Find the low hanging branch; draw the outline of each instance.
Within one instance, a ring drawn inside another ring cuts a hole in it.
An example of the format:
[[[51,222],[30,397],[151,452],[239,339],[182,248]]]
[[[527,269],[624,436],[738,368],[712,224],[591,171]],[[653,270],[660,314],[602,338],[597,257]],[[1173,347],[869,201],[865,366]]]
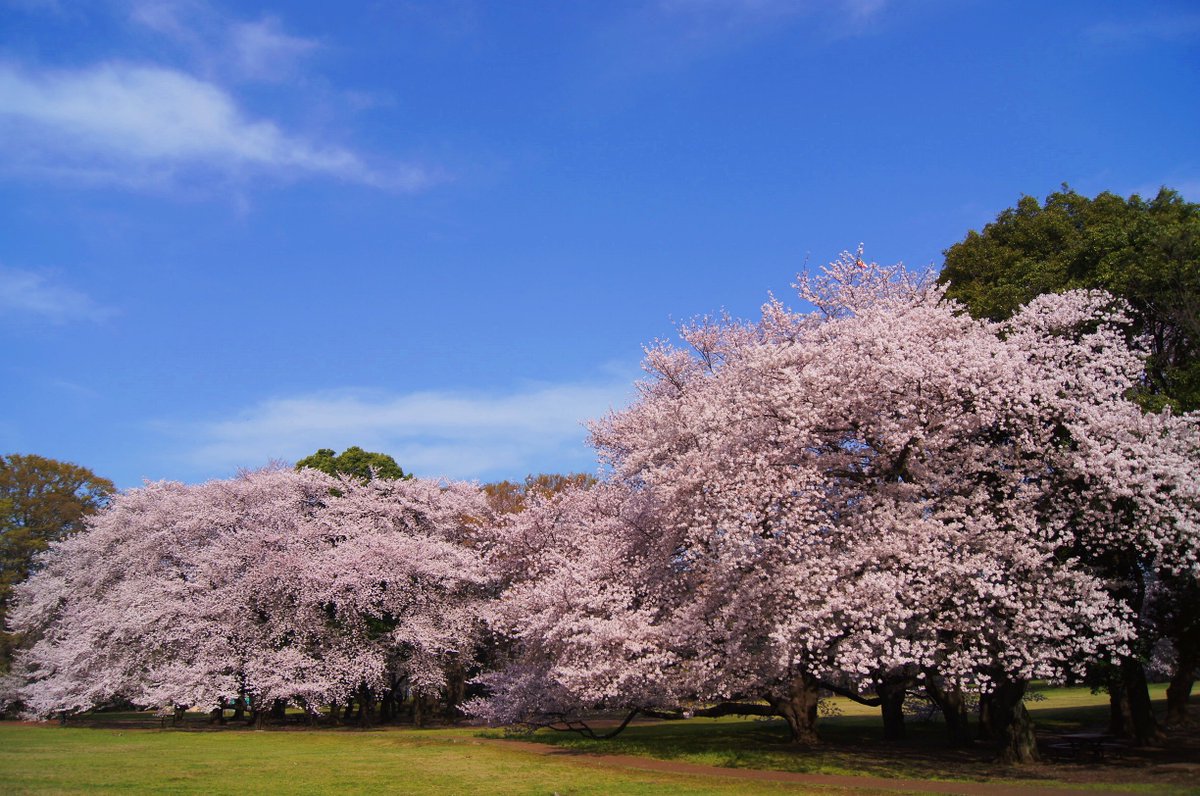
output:
[[[710,718],[715,718],[732,715],[777,716],[777,711],[769,705],[753,703],[729,702],[723,702],[706,708],[661,710],[644,708],[639,711],[648,717],[666,720],[678,720],[697,717]]]
[[[624,730],[633,719],[641,712],[641,708],[633,708],[617,727],[606,733],[599,734],[585,721],[568,719],[565,714],[549,714],[542,720],[530,719],[520,722],[531,730],[542,729],[548,729],[561,732],[573,732],[593,740],[606,740],[614,737]]]
[[[826,681],[820,681],[820,687],[828,690],[836,695],[844,697],[864,706],[877,707],[882,704],[882,700],[878,697],[864,697],[856,692],[841,687]]]
[[[541,721],[529,720],[521,723],[533,729],[549,729],[561,732],[573,732],[592,740],[607,740],[618,736],[638,715],[663,720],[680,720],[692,718],[716,718],[731,715],[775,716],[779,715],[771,706],[763,704],[727,702],[703,708],[688,709],[678,708],[669,710],[641,707],[632,709],[625,717],[618,726],[604,733],[598,733],[585,721],[568,719],[565,714],[554,714]]]

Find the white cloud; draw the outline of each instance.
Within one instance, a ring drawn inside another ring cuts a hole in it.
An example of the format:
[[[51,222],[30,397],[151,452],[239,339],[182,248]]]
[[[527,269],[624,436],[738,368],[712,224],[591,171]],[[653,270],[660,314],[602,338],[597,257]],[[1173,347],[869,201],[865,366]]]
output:
[[[357,153],[342,147],[317,144],[283,131],[272,121],[249,118],[222,88],[175,70],[107,62],[89,69],[34,72],[0,63],[0,133],[7,141],[8,161],[22,168],[69,171],[76,168],[110,175],[114,181],[130,182],[141,176],[170,174],[173,170],[202,168],[239,176],[253,171],[285,175],[325,175],[348,181],[399,190],[416,190],[431,182],[430,174],[413,166],[371,167]]]
[[[319,41],[286,32],[279,17],[265,16],[257,21],[244,21],[228,16],[202,0],[133,0],[128,7],[129,21],[173,42],[182,48],[205,73],[219,73],[236,80],[278,81],[294,75],[300,61],[320,47]]]
[[[230,32],[232,49],[241,75],[262,80],[276,80],[290,73],[298,60],[319,46],[315,40],[295,36],[285,33],[277,19],[268,17],[256,22],[234,24]]]
[[[187,456],[194,464],[219,473],[276,459],[294,461],[322,447],[341,449],[354,445],[390,453],[407,470],[422,476],[460,478],[516,477],[549,470],[594,469],[594,456],[585,444],[584,420],[601,416],[624,403],[632,395],[631,379],[613,378],[608,381],[535,386],[502,394],[428,391],[399,394],[348,392],[311,394],[265,401],[230,418],[181,429],[200,440]]]
[[[212,16],[212,12],[206,4],[190,0],[136,0],[128,5],[128,19],[157,33],[181,40],[190,40],[196,35],[195,31],[201,21]]]
[[[42,274],[28,270],[0,267],[0,311],[5,315],[16,315],[31,316],[59,324],[80,320],[89,321],[100,321],[112,315],[114,311],[102,306],[83,293],[63,285]]]

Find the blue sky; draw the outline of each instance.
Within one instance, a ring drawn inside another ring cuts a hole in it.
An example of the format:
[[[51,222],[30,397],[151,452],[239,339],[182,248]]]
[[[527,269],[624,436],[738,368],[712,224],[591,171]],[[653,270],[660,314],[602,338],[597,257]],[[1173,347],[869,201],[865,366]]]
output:
[[[674,323],[721,310],[752,318],[769,291],[788,297],[795,274],[864,243],[867,259],[939,267],[943,250],[1025,194],[1043,197],[1064,182],[1082,192],[1154,193],[1164,183],[1200,202],[1200,9],[1191,3],[827,0],[659,0],[587,2],[211,2],[207,0],[0,1],[0,450],[74,460],[127,487],[162,478],[197,481],[349,444],[387,452],[418,475],[489,479],[595,467],[580,424],[628,401],[644,343],[673,335]]]

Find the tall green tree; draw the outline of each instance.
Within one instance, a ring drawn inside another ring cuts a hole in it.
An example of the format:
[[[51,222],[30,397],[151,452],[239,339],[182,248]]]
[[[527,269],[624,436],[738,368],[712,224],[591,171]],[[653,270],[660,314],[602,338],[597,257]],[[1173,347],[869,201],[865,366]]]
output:
[[[372,477],[389,480],[410,479],[411,475],[405,473],[392,456],[376,452],[369,452],[356,445],[348,448],[340,454],[335,454],[333,449],[320,449],[315,453],[298,461],[295,469],[309,468],[316,469],[331,475],[351,475],[368,482]]]
[[[1103,289],[1128,301],[1135,317],[1134,332],[1144,336],[1150,347],[1146,382],[1139,399],[1147,408],[1156,409],[1167,403],[1184,412],[1200,408],[1200,205],[1185,201],[1177,192],[1164,188],[1149,202],[1135,194],[1127,199],[1105,191],[1092,199],[1064,187],[1041,202],[1026,195],[979,231],[970,231],[964,239],[947,249],[940,281],[948,285],[947,295],[965,304],[974,316],[1002,320],[1038,294],[1075,289]]]
[[[1133,313],[1131,331],[1148,345],[1145,379],[1132,397],[1150,412],[1170,406],[1177,411],[1200,410],[1200,204],[1187,202],[1176,192],[1165,187],[1149,202],[1135,194],[1127,199],[1105,191],[1092,199],[1064,187],[1041,201],[1026,195],[979,231],[970,231],[965,238],[947,249],[940,281],[947,285],[947,296],[963,303],[974,316],[1001,320],[1038,295],[1076,289],[1102,289],[1127,301]],[[1172,676],[1169,717],[1185,716],[1196,667],[1200,661],[1195,630],[1200,623],[1200,605],[1195,602],[1195,583],[1155,571],[1153,552],[1130,549],[1122,557],[1092,561],[1140,616],[1152,584],[1157,583],[1156,627],[1142,625],[1137,653],[1104,673],[1112,702],[1111,731],[1146,741],[1158,734],[1146,687],[1143,665],[1156,636],[1169,636],[1177,652],[1177,667]]]
[[[98,476],[88,468],[35,455],[9,454],[0,457],[0,668],[7,670],[11,651],[18,639],[7,632],[6,616],[13,588],[28,577],[35,565],[35,556],[55,540],[83,529],[87,518],[105,506],[116,488],[110,480]]]

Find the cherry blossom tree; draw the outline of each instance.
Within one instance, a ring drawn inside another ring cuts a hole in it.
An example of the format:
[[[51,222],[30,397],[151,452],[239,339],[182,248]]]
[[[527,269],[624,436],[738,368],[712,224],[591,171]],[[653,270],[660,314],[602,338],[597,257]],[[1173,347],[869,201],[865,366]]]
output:
[[[494,720],[532,713],[566,717],[572,707],[682,704],[760,698],[787,721],[794,741],[813,742],[821,686],[883,704],[894,723],[905,684],[924,680],[938,693],[981,691],[987,729],[1007,759],[1031,759],[1037,754],[1021,699],[1030,678],[1065,678],[1087,660],[1117,658],[1133,638],[1130,601],[1092,570],[1086,546],[1117,539],[1109,487],[1063,492],[1081,474],[1095,474],[1122,439],[1139,440],[1157,452],[1129,451],[1147,472],[1131,498],[1145,509],[1138,544],[1163,547],[1181,567],[1196,553],[1196,529],[1183,520],[1165,534],[1150,518],[1181,517],[1178,497],[1190,487],[1167,487],[1154,510],[1147,493],[1168,479],[1188,480],[1170,446],[1195,428],[1163,416],[1147,419],[1122,396],[1139,371],[1138,357],[1124,342],[1121,311],[1103,294],[1074,294],[1040,299],[1006,326],[971,319],[925,278],[848,255],[796,287],[815,311],[799,315],[772,299],[757,324],[705,319],[681,330],[687,349],[661,344],[649,348],[638,402],[592,425],[593,441],[610,476],[604,485],[534,505],[505,525],[498,548],[521,562],[496,614],[518,641],[514,665],[489,679],[496,696],[474,708]]]
[[[485,580],[474,535],[487,510],[477,488],[462,484],[333,478],[318,471],[273,469],[195,486],[163,482],[122,493],[82,532],[55,546],[45,558],[43,570],[23,587],[14,622],[38,641],[18,659],[21,701],[36,715],[82,711],[120,697],[138,705],[221,706],[234,699],[250,698],[261,721],[271,706],[292,703],[311,710],[353,695],[369,708],[372,699],[401,682],[416,694],[433,694],[446,685],[446,669],[458,655],[469,655],[478,627],[476,608]]]

